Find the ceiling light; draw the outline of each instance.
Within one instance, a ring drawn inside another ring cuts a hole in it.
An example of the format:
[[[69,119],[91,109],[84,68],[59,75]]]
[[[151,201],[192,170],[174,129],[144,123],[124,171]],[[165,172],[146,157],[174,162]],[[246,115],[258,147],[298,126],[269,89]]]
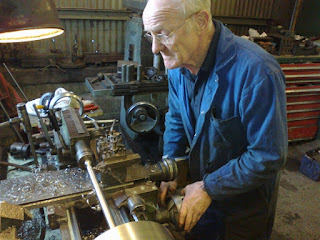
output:
[[[53,0],[0,0],[0,43],[7,43],[22,42],[38,40],[54,37],[63,33],[64,31],[61,25]]]

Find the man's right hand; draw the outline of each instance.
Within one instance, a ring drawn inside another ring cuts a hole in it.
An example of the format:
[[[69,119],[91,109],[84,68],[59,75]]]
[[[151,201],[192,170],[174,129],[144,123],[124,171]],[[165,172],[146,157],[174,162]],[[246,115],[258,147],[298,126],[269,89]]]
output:
[[[177,185],[177,179],[173,180],[175,181],[163,182],[161,182],[160,189],[159,187],[158,200],[161,207],[165,206],[165,201],[169,194],[170,193],[174,193],[176,191]]]

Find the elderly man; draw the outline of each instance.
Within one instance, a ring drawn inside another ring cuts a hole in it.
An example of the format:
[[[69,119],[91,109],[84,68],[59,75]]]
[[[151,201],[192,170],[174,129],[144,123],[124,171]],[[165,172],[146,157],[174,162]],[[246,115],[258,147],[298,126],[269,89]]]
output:
[[[161,53],[166,68],[170,69],[168,73],[169,83],[169,110],[166,116],[166,128],[164,138],[164,155],[173,158],[185,155],[188,147],[190,176],[193,182],[182,191],[185,195],[179,215],[179,222],[190,235],[190,239],[255,239],[270,239],[274,217],[279,179],[279,172],[286,160],[287,146],[286,105],[284,75],[275,59],[254,43],[237,37],[221,23],[211,19],[211,0],[149,0],[143,14],[143,20],[147,38],[152,42],[152,50],[154,54]],[[163,203],[167,193],[174,191],[177,183],[175,181],[160,184],[160,203]]]

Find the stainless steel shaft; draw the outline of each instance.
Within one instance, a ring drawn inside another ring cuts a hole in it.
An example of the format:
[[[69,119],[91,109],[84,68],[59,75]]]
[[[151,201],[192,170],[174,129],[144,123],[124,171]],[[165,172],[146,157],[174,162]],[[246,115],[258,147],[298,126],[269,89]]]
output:
[[[90,160],[87,160],[83,163],[85,163],[88,172],[93,185],[97,196],[99,200],[101,207],[110,229],[115,227],[116,226],[110,211],[109,206],[108,206],[101,189],[97,180],[93,169]]]

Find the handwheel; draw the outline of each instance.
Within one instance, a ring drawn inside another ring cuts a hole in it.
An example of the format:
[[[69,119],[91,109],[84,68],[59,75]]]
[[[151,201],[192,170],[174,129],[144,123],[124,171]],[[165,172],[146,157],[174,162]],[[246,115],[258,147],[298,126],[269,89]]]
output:
[[[126,118],[126,122],[129,128],[133,131],[137,133],[143,133],[150,132],[157,124],[159,120],[159,112],[157,108],[152,104],[147,102],[141,101],[143,102],[138,102],[132,105],[127,111]]]

